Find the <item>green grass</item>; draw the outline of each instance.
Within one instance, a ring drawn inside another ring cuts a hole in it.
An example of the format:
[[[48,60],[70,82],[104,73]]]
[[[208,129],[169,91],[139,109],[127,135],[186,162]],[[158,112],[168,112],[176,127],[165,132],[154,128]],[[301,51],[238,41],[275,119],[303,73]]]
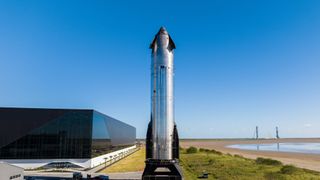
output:
[[[264,158],[258,158],[255,160],[248,159],[238,155],[224,154],[215,150],[191,148],[193,153],[186,153],[187,149],[180,148],[180,164],[183,170],[185,180],[194,180],[204,172],[209,172],[209,179],[232,180],[230,179],[243,180],[252,180],[250,179],[259,180],[292,180],[302,180],[309,179],[320,180],[320,173],[314,171],[302,169],[291,165],[282,165],[282,163],[276,160]],[[145,164],[144,165],[145,155],[145,148],[141,148],[140,150],[109,167],[103,170],[102,170],[103,173],[137,171],[143,171]]]
[[[241,156],[234,156],[226,154],[223,154],[217,151],[208,150],[202,149],[196,153],[188,154],[184,148],[181,151],[180,163],[182,167],[184,174],[186,180],[193,180],[195,179],[204,172],[209,172],[209,179],[271,179],[298,179],[320,179],[320,173],[314,171],[306,170],[289,165],[282,165],[282,163],[278,161],[270,159],[259,158],[255,160],[248,159]]]

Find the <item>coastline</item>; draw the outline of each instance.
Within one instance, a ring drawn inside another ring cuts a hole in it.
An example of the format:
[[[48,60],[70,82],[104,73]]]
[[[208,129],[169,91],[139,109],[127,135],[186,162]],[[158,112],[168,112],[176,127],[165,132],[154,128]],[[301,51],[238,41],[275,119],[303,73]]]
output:
[[[312,170],[320,172],[320,154],[309,154],[301,153],[285,152],[269,151],[265,151],[245,150],[227,147],[227,146],[237,144],[257,144],[280,143],[320,143],[320,138],[289,138],[285,139],[261,139],[257,140],[243,139],[184,139],[180,140],[180,146],[184,148],[188,147],[193,146],[200,148],[214,149],[220,151],[224,153],[237,154],[247,158],[254,159],[258,157],[270,158],[278,160],[285,164],[290,164],[294,165],[298,167]]]

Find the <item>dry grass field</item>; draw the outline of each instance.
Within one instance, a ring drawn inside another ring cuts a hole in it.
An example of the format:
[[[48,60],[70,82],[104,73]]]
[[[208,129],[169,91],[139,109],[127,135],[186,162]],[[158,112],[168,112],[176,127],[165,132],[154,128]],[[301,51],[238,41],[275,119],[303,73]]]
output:
[[[144,170],[145,162],[144,164],[145,158],[145,148],[141,148],[138,151],[121,160],[110,166],[101,171],[100,172],[108,174],[108,173],[123,172],[131,172],[142,171]]]

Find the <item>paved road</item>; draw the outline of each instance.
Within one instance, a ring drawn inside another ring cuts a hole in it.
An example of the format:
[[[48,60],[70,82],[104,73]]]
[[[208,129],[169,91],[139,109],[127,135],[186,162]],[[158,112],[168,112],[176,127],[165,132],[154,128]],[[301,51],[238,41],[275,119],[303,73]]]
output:
[[[118,179],[125,180],[140,180],[143,172],[127,172],[123,173],[110,173],[107,175],[111,178],[110,179],[120,180]]]
[[[67,180],[72,179],[72,173],[53,172],[45,172],[47,173],[41,172],[42,173],[36,172],[25,172],[25,176],[28,177],[35,177],[35,180]],[[142,173],[143,172],[127,172],[123,173],[112,173],[108,174],[100,173],[89,173],[93,176],[92,177],[99,175],[108,175],[111,180],[137,180],[141,179]],[[88,175],[84,172],[82,172],[84,178],[85,177]]]

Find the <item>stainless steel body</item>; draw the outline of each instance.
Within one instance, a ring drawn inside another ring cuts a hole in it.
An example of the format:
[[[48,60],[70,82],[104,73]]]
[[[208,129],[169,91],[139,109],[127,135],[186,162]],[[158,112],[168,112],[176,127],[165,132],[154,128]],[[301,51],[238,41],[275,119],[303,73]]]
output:
[[[172,159],[172,144],[173,140],[174,118],[174,89],[173,91],[174,83],[174,59],[173,50],[175,46],[169,35],[165,29],[161,28],[152,43],[150,47],[152,49],[151,78],[151,90],[152,100],[151,109],[152,127],[153,131],[152,135],[153,145],[153,152],[152,150],[153,159]]]

